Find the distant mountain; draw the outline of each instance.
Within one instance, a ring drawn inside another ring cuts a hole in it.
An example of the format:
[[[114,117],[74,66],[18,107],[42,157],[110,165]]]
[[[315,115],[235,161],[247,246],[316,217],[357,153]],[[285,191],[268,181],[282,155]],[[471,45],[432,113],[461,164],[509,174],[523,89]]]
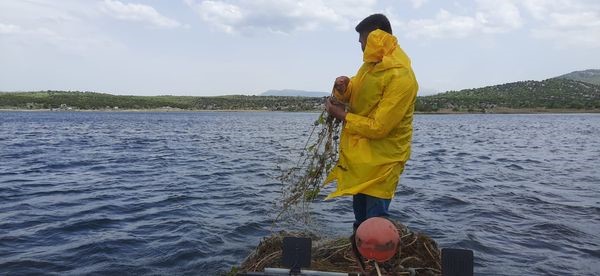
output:
[[[580,81],[598,85],[600,85],[600,70],[598,69],[590,69],[588,70],[580,71],[576,71],[557,77],[558,78],[568,79]]]
[[[420,96],[428,96],[438,94],[442,92],[436,89],[431,88],[419,87],[418,94]]]
[[[298,97],[325,97],[330,95],[330,93],[309,91],[299,90],[286,89],[282,90],[269,90],[264,92],[259,95],[264,96],[277,96]]]
[[[600,86],[580,81],[562,78],[554,78],[541,81],[522,81],[480,88],[451,91],[435,95],[418,98],[416,109],[425,112],[445,110],[473,112],[485,112],[503,109],[600,109]]]

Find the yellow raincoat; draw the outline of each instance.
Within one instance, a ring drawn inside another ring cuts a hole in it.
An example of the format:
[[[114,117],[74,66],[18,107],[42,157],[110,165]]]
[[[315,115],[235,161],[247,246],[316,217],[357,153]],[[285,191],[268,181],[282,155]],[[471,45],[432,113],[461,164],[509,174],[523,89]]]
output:
[[[369,34],[364,52],[363,63],[356,75],[352,77],[346,91],[332,91],[337,99],[349,105],[340,140],[340,155],[338,163],[325,180],[325,185],[337,179],[337,189],[325,199],[360,193],[384,199],[391,199],[394,195],[399,178],[410,155],[413,113],[418,85],[411,67],[410,59],[398,45],[396,37],[381,30],[375,30]]]

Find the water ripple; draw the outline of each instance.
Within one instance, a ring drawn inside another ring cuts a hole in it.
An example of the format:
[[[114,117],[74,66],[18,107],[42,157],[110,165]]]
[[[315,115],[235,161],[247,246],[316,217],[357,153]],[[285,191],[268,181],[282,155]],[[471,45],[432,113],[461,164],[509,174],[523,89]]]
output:
[[[50,112],[2,112],[0,141],[0,275],[43,275],[216,275],[241,262],[259,241],[273,231],[308,228],[293,219],[273,226],[275,200],[279,200],[281,186],[276,179],[284,168],[294,163],[317,114],[301,113],[238,113]],[[435,238],[440,246],[469,248],[475,251],[476,273],[480,275],[599,275],[600,237],[597,226],[600,222],[600,172],[596,169],[600,148],[600,121],[597,114],[573,115],[466,115],[416,116],[412,158],[408,163],[391,206],[392,217]],[[315,204],[312,211],[313,225],[310,230],[333,236],[349,236],[353,218],[350,199],[343,198]],[[327,187],[320,199],[333,187]]]

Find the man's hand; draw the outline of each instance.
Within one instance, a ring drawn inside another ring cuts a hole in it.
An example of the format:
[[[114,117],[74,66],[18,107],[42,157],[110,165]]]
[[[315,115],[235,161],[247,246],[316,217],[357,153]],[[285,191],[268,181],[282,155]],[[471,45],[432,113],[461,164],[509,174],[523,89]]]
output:
[[[345,106],[330,97],[326,99],[325,104],[325,108],[328,113],[335,118],[336,118],[341,121],[344,121],[346,116]]]
[[[349,78],[346,76],[341,76],[337,77],[334,83],[334,89],[336,89],[340,94],[344,94],[345,90],[346,91],[349,81],[350,83],[350,78]]]

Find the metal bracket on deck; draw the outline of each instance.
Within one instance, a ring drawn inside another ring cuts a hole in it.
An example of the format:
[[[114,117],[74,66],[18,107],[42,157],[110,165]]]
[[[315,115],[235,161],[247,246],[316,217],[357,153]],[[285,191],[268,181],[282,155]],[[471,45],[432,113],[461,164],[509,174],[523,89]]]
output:
[[[442,276],[473,276],[474,272],[474,256],[472,250],[445,248],[441,249],[442,261]]]
[[[283,237],[282,259],[282,263],[285,267],[290,268],[289,275],[301,275],[301,268],[306,267],[310,267],[311,263],[311,253],[312,241],[310,238],[292,237]]]

